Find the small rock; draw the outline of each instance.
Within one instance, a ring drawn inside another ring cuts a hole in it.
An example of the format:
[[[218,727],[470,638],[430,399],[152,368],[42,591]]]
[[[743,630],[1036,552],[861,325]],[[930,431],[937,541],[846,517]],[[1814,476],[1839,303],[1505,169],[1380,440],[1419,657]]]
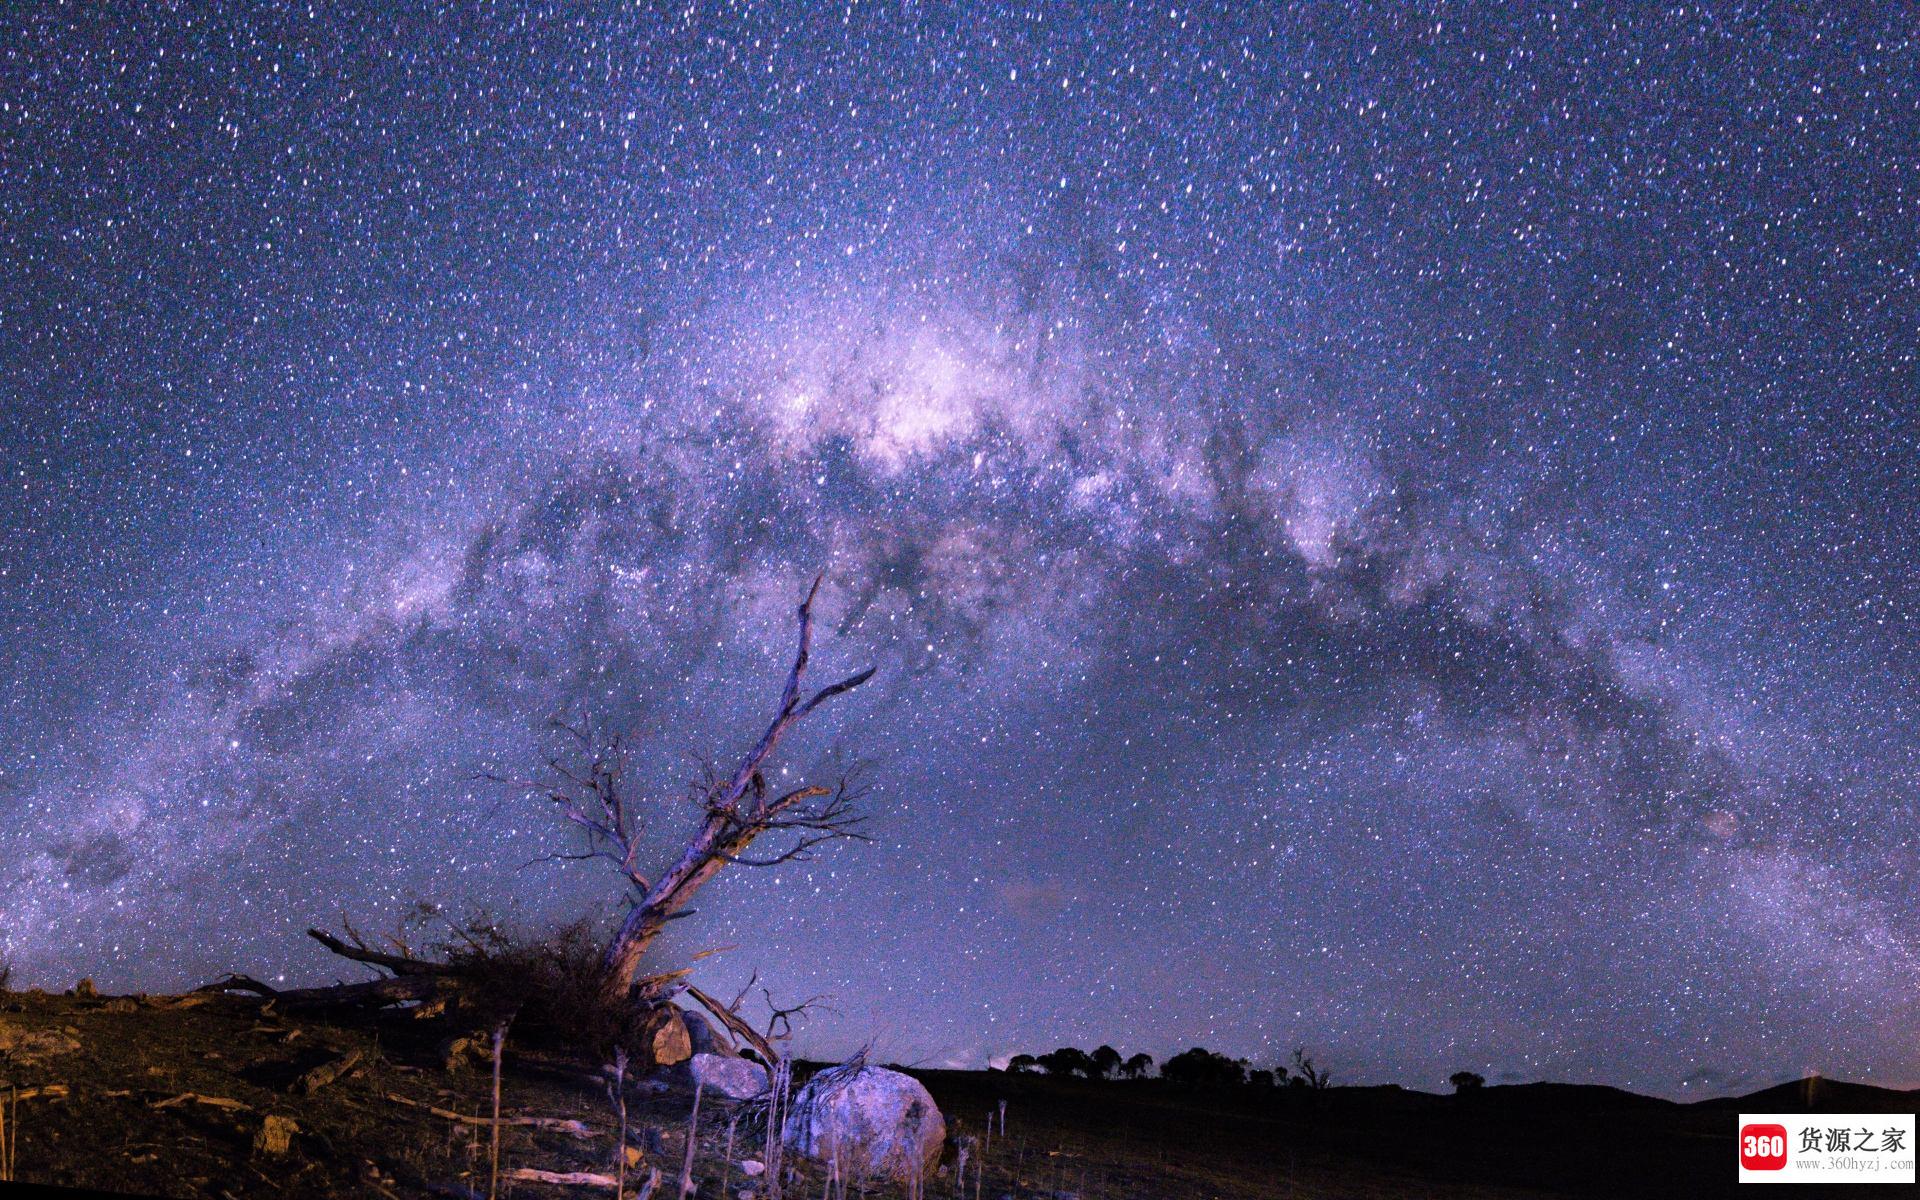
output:
[[[440,1043],[439,1051],[442,1067],[449,1072],[458,1071],[471,1064],[486,1061],[487,1053],[475,1038],[467,1036],[456,1036]]]
[[[276,1156],[284,1154],[290,1149],[293,1135],[299,1132],[298,1124],[290,1118],[277,1115],[267,1115],[253,1140],[253,1148],[256,1153]]]
[[[125,1013],[137,1011],[139,1006],[135,1000],[129,997],[116,997],[106,1001],[102,1011],[110,1013]]]
[[[640,1126],[629,1131],[629,1139],[636,1144],[643,1154],[662,1156],[668,1154],[668,1149],[659,1129],[652,1126]]]
[[[767,1073],[762,1067],[746,1059],[707,1053],[695,1053],[690,1061],[691,1074],[695,1082],[709,1094],[732,1101],[750,1100],[767,1092]]]
[[[757,1177],[765,1171],[765,1164],[755,1159],[747,1159],[740,1162],[740,1168],[743,1174],[750,1178]]]

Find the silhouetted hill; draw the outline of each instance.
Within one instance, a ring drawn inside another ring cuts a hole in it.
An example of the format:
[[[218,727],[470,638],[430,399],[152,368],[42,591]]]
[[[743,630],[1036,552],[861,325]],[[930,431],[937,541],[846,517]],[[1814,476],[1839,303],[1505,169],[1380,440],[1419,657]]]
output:
[[[1523,1111],[1550,1111],[1564,1113],[1629,1109],[1655,1109],[1676,1107],[1673,1102],[1604,1085],[1587,1085],[1550,1082],[1488,1086],[1447,1100],[1477,1105],[1484,1109]]]
[[[1920,1090],[1901,1090],[1812,1076],[1780,1084],[1743,1096],[1718,1098],[1697,1102],[1693,1107],[1740,1112],[1888,1112],[1913,1113],[1920,1104]]]
[[[1546,1082],[1489,1086],[1459,1094],[1439,1094],[1392,1086],[1196,1091],[1153,1080],[1107,1083],[1035,1075],[918,1070],[959,1136],[980,1133],[983,1115],[1008,1101],[1009,1150],[1025,1157],[1038,1195],[1077,1190],[1084,1171],[1089,1197],[1128,1193],[1127,1186],[1157,1198],[1198,1196],[1375,1197],[1659,1197],[1683,1200],[1746,1194],[1737,1181],[1735,1139],[1738,1111],[1801,1111],[1804,1081],[1741,1097],[1687,1104],[1606,1086]],[[1814,1088],[1814,1111],[1914,1111],[1916,1094],[1822,1080]],[[1843,1197],[1858,1192],[1854,1185],[1804,1186],[1794,1195]]]

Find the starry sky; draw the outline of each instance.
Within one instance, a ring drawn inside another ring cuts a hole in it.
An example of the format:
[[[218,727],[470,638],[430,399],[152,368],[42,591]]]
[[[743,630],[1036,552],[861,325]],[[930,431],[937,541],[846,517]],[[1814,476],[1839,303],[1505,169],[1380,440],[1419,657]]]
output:
[[[1342,1079],[1435,1087],[1453,1069],[1707,1096],[1813,1071],[1920,1085],[1920,617],[1920,388],[1920,48],[1898,5],[1642,7],[1580,5],[673,6],[17,5],[0,17],[0,940],[20,985],[180,989],[230,971],[317,982],[343,974],[301,931],[340,919],[387,929],[415,897],[537,925],[609,902],[614,880],[588,864],[521,864],[565,840],[552,815],[474,776],[536,767],[559,714],[630,730],[667,855],[692,812],[680,797],[694,758],[738,754],[771,708],[806,579],[823,569],[820,675],[880,668],[784,752],[792,776],[867,760],[874,843],[716,882],[665,949],[735,948],[701,965],[716,992],[758,973],[781,1000],[831,992],[802,1049],[966,1065],[1068,1043],[1164,1053],[1195,1042],[1270,1063],[1305,1044]]]

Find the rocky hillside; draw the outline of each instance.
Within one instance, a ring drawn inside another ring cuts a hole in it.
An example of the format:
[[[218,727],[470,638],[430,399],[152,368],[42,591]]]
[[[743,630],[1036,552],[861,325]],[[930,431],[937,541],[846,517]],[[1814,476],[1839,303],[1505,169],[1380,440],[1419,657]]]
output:
[[[161,1196],[295,1197],[485,1195],[492,1167],[490,1059],[485,1045],[417,1035],[405,1017],[355,1022],[284,1019],[256,1000],[215,995],[100,997],[84,987],[65,995],[0,993],[0,1092],[15,1143],[13,1175],[19,1181]],[[685,1156],[689,1095],[664,1083],[641,1081],[627,1087],[629,1132],[624,1156],[616,1149],[619,1118],[598,1065],[519,1048],[509,1042],[503,1059],[499,1159],[503,1195],[611,1195],[589,1175],[619,1176],[622,1156],[631,1195],[658,1169],[664,1179],[656,1194],[675,1195]],[[692,1166],[702,1194],[752,1192],[757,1141],[739,1120],[731,1168],[723,1155],[737,1108],[708,1094]],[[574,1177],[571,1182],[541,1182],[535,1172]]]

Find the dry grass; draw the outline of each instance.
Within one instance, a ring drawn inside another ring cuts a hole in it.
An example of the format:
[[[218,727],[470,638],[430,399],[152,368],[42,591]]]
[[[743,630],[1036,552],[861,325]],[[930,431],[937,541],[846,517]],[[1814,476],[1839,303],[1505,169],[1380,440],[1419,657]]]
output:
[[[8,1087],[5,1097],[0,1097],[0,1182],[15,1182],[15,1153],[17,1145],[18,1111],[18,1088]]]

